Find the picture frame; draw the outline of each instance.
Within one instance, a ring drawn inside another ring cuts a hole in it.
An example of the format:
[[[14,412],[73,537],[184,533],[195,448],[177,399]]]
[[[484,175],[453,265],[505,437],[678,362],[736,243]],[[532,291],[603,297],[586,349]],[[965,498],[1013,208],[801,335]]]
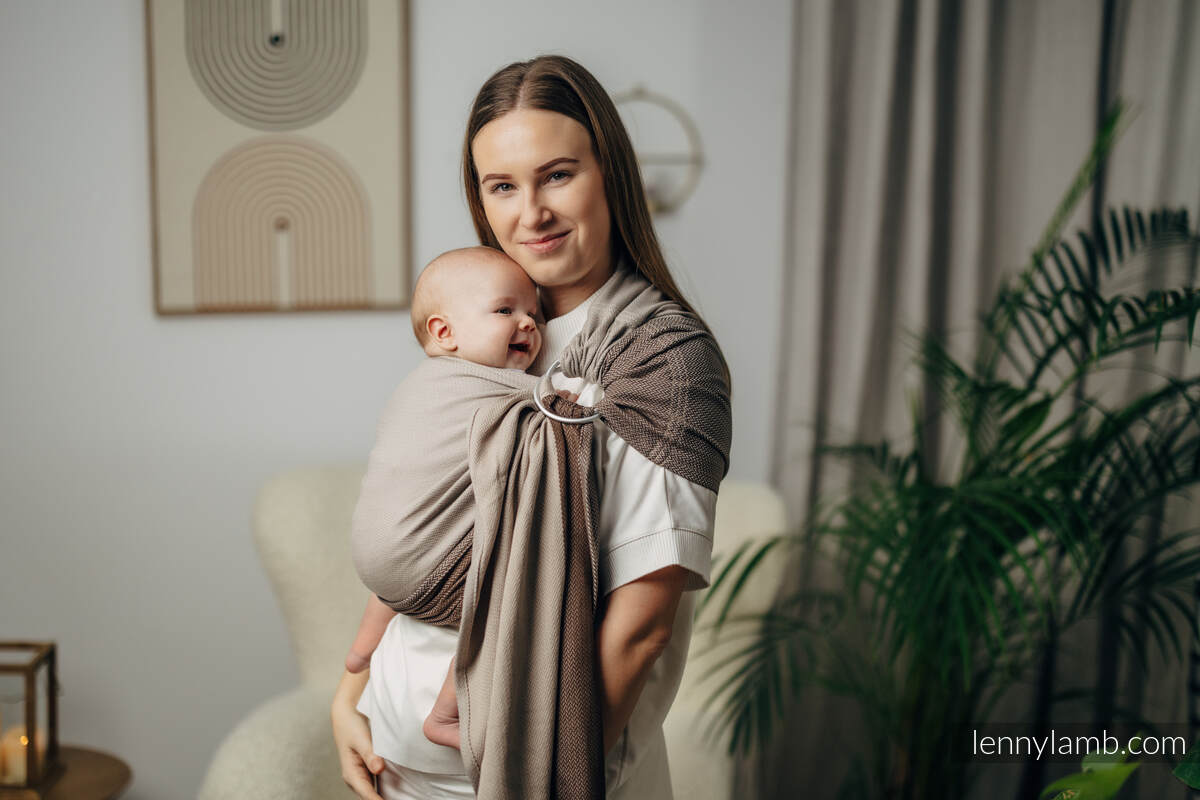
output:
[[[408,307],[411,296],[408,0],[145,0],[154,303],[159,315],[348,310],[394,310]]]

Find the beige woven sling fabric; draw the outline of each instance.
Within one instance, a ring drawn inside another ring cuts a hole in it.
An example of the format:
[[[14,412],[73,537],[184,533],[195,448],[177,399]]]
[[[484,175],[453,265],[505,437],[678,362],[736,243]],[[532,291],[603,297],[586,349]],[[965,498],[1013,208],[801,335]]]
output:
[[[484,367],[448,357],[425,361],[402,382],[384,412],[355,513],[352,540],[355,565],[368,588],[401,613],[459,630],[455,680],[460,714],[463,762],[480,799],[603,798],[604,792],[599,686],[594,648],[598,586],[596,531],[599,490],[594,464],[591,424],[563,425],[540,414],[532,400],[538,379],[517,371]],[[629,270],[619,269],[597,294],[582,331],[563,352],[563,372],[601,384],[606,396],[596,407],[611,430],[652,461],[715,492],[727,469],[731,430],[729,396],[719,349],[702,324]],[[579,418],[588,411],[553,395],[546,402],[560,415]]]

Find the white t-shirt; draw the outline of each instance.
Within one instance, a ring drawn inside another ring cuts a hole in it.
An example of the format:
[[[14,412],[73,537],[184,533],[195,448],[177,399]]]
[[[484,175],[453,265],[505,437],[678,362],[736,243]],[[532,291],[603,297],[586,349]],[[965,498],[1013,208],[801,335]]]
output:
[[[594,425],[602,489],[598,538],[601,593],[605,593],[669,565],[681,565],[691,572],[686,589],[699,589],[708,586],[716,494],[654,464],[597,421]],[[383,758],[426,773],[460,774],[464,771],[459,751],[432,743],[423,735],[422,726],[444,681],[457,645],[457,632],[398,615],[392,619],[371,660],[370,678],[356,708],[369,717],[374,751]],[[641,784],[648,769],[636,769],[647,754],[662,765],[651,778],[660,793],[666,771],[662,724],[678,689],[690,640],[695,595],[687,590],[680,601],[670,644],[654,665],[623,736],[606,759],[606,781],[609,798],[634,773]],[[590,299],[570,312],[546,323],[541,364],[548,367],[585,323]],[[557,375],[553,385],[579,393],[581,405],[594,405],[602,389]]]

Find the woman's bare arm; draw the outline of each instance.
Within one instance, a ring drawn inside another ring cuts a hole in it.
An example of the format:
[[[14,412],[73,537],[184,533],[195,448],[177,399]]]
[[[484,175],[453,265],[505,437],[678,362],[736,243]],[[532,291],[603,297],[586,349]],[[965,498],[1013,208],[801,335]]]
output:
[[[597,649],[603,700],[602,711],[604,752],[608,753],[616,743],[629,720],[647,680],[651,667],[667,647],[688,571],[679,566],[668,566],[615,589],[607,596],[602,612],[602,619],[597,635]]]

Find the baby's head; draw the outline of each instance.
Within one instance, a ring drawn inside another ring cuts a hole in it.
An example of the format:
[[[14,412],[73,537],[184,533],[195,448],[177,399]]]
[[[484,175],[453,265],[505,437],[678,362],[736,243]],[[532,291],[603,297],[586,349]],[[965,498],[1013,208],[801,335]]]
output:
[[[536,287],[521,267],[500,251],[485,247],[470,247],[447,252],[434,259],[422,272],[414,288],[411,312],[414,334],[429,356],[456,356],[481,365],[525,370],[532,364],[541,346],[542,336],[536,324],[539,308]]]

